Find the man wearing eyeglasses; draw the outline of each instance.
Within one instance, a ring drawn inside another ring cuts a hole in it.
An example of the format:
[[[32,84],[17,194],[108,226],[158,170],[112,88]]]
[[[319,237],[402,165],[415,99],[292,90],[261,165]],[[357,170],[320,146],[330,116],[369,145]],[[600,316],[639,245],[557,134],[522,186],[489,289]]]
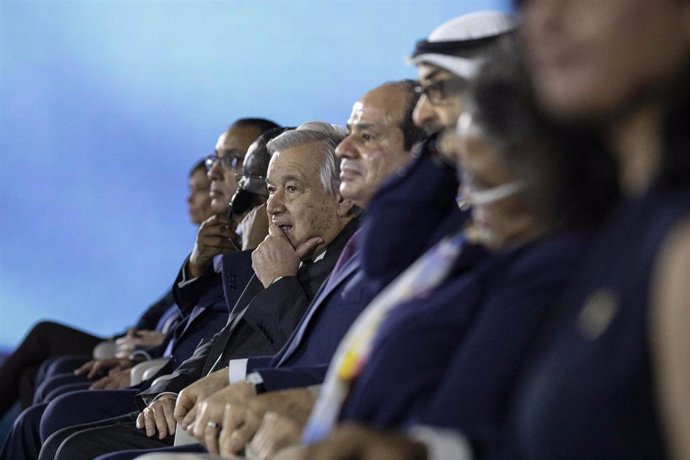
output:
[[[169,373],[191,356],[201,337],[210,337],[224,325],[228,316],[228,310],[234,306],[245,286],[254,273],[251,268],[251,251],[232,252],[212,267],[207,263],[201,276],[190,278],[186,274],[187,260],[173,287],[174,300],[183,313],[184,318],[174,332],[175,348],[168,342],[169,347],[160,350],[166,358],[172,358],[159,374]],[[228,229],[236,227],[228,218],[229,201],[240,185],[261,195],[260,187],[251,187],[246,183],[248,177],[262,177],[264,190],[269,157],[265,144],[283,130],[269,120],[245,118],[237,121],[219,137],[214,154],[210,155],[205,159],[206,171],[215,192],[211,197],[211,211],[216,214],[202,223],[202,227],[213,230],[220,222],[224,222]],[[140,391],[149,387],[150,382],[116,393],[76,394],[50,405],[44,415],[37,413],[25,423],[26,427],[41,423],[47,436],[61,427],[127,413],[135,406],[133,397]],[[210,239],[200,226],[195,248],[202,246]],[[225,251],[218,248],[224,243],[213,242],[211,236],[211,258]],[[38,449],[37,441],[27,436],[22,447]],[[115,382],[108,382],[111,388]],[[258,135],[257,142],[252,143]]]
[[[275,128],[265,132],[253,142],[249,149],[244,161],[242,174],[238,182],[239,189],[232,199],[232,215],[243,216],[238,226],[237,233],[243,238],[241,247],[245,250],[256,248],[263,240],[268,233],[269,224],[266,203],[268,196],[266,181],[266,175],[271,156],[267,148],[268,142],[289,128]]]
[[[185,265],[185,274],[190,278],[195,278],[201,275],[211,262],[214,256],[221,253],[234,251],[239,248],[238,237],[235,231],[236,224],[228,216],[229,204],[238,187],[238,181],[242,174],[245,155],[252,142],[263,132],[269,129],[278,127],[275,123],[262,119],[245,118],[237,121],[225,132],[219,136],[214,153],[206,158],[206,164],[211,182],[210,188],[211,208],[215,215],[203,222],[199,229],[194,247],[188,261]]]
[[[191,357],[175,370],[171,378],[157,382],[137,397],[141,410],[120,417],[93,423],[88,431],[79,431],[87,425],[69,427],[55,433],[44,444],[44,458],[94,458],[97,454],[129,447],[136,448],[162,447],[171,444],[176,423],[173,416],[177,393],[198,379],[210,375],[220,376],[227,381],[229,360],[248,356],[275,354],[288,338],[320,286],[333,268],[345,244],[357,228],[358,220],[353,203],[342,198],[338,192],[339,176],[334,149],[344,136],[343,131],[325,123],[311,122],[284,133],[269,144],[269,149],[273,154],[267,180],[270,194],[268,209],[272,222],[270,234],[251,255],[255,274],[234,306],[227,324],[220,332],[199,346]],[[246,251],[222,256],[224,284],[226,272],[226,259],[246,253]],[[98,428],[100,435],[96,436],[93,430]]]
[[[413,114],[413,122],[430,136],[416,149],[415,158],[408,168],[381,190],[372,200],[368,209],[369,226],[361,247],[367,255],[364,261],[365,270],[372,281],[384,287],[442,237],[455,230],[466,220],[468,213],[459,210],[455,200],[458,184],[454,161],[445,159],[437,148],[443,129],[454,130],[463,108],[463,91],[467,83],[476,73],[484,58],[502,37],[512,33],[516,23],[512,16],[496,11],[481,11],[457,17],[439,26],[425,39],[419,41],[409,59],[418,69],[418,84],[416,90],[420,96]],[[390,232],[389,228],[404,228],[405,232]]]
[[[430,134],[440,132],[443,128],[454,128],[462,109],[462,93],[468,80],[474,77],[482,61],[482,56],[494,45],[498,38],[512,31],[515,27],[513,18],[503,13],[492,11],[481,11],[455,18],[443,24],[432,31],[428,38],[418,42],[408,61],[417,66],[419,86],[417,91],[422,94],[414,112],[414,120],[417,125],[423,128]]]

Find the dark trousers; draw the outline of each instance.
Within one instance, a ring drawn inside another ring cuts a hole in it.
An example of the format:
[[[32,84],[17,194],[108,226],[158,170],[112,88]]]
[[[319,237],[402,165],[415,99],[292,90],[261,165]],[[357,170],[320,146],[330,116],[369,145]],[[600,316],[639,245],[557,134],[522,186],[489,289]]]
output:
[[[135,423],[139,412],[137,411],[123,416],[86,424],[69,427],[55,432],[47,439],[41,451],[40,460],[91,460],[101,455],[125,450],[144,449],[155,449],[172,446],[174,437],[170,436],[162,440],[147,437],[145,431],[136,428]]]
[[[40,430],[41,439],[45,441],[55,432],[68,427],[94,422],[124,415],[137,411],[136,396],[140,391],[139,389],[121,389],[119,390],[85,390],[68,393],[58,397],[49,403],[41,419]]]
[[[38,373],[37,380],[39,383],[46,379],[51,378],[56,375],[60,374],[71,373],[76,369],[85,363],[93,359],[92,354],[86,354],[84,355],[64,355],[52,357],[45,360],[41,365]]]
[[[32,402],[38,368],[43,361],[53,356],[72,354],[90,354],[94,346],[104,339],[67,326],[52,322],[41,322],[34,326],[19,346],[3,363],[0,368],[0,414],[5,413],[17,400],[21,392],[22,407],[28,407]]]
[[[41,443],[40,434],[40,421],[47,404],[43,404],[30,407],[23,411],[15,421],[0,451],[0,460],[34,460],[38,458]]]
[[[57,398],[53,402],[35,405],[24,411],[16,420],[0,452],[0,459],[5,460],[34,459],[39,458],[42,442],[55,432],[70,426],[94,422],[100,420],[126,414],[136,409],[135,397],[139,390],[88,390],[69,393]],[[52,458],[52,455],[44,458]]]
[[[89,380],[83,375],[76,375],[71,372],[70,373],[58,374],[45,379],[36,386],[34,396],[34,404],[49,402],[57,396],[65,393],[59,390],[64,387],[69,387],[74,390],[85,389],[89,387],[93,382]],[[78,384],[81,386],[73,386]]]

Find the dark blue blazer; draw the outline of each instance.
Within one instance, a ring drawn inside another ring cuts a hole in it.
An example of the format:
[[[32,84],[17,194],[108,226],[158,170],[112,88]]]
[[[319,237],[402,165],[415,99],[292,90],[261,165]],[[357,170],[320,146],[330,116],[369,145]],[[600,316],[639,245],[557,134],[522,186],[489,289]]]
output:
[[[179,392],[185,387],[214,370],[226,367],[229,360],[258,355],[275,354],[280,350],[293,332],[319,288],[333,268],[346,242],[358,227],[359,221],[355,219],[349,223],[329,246],[323,259],[311,264],[306,263],[301,266],[296,276],[289,276],[282,278],[265,289],[256,276],[252,277],[234,306],[227,324],[209,340],[197,347],[190,358],[181,364],[175,371],[172,378],[164,382],[160,382],[138,396],[138,403],[143,407],[160,392]]]
[[[269,368],[259,368],[266,362],[259,359],[249,361],[248,369],[260,372],[268,391],[274,391],[292,387],[313,385],[323,382],[327,370],[337,347],[353,322],[373,298],[370,285],[360,268],[359,257],[362,255],[358,253],[335,279],[328,282],[324,285],[291,340],[269,364]],[[469,269],[484,257],[485,251],[479,247],[468,246],[461,257],[455,263],[455,272],[460,273]]]
[[[454,276],[433,292],[423,298],[409,302],[392,311],[377,334],[369,360],[355,383],[341,414],[343,419],[362,421],[388,428],[415,422],[457,429],[483,440],[495,436],[511,389],[527,350],[547,311],[552,307],[572,272],[582,248],[582,238],[571,234],[545,238],[509,252],[492,256],[467,273]]]
[[[247,371],[260,371],[267,390],[272,391],[321,383],[337,346],[356,317],[382,289],[444,235],[460,228],[468,216],[458,209],[455,199],[458,183],[454,169],[434,158],[435,136],[421,146],[412,163],[400,174],[392,177],[380,188],[367,209],[360,237],[360,250],[337,278],[324,285],[288,343],[274,359],[265,357],[251,358],[248,363]]]
[[[665,458],[668,454],[655,383],[650,336],[650,308],[651,288],[659,255],[669,234],[678,222],[690,216],[690,189],[674,191],[656,187],[643,197],[622,203],[594,238],[578,276],[564,297],[556,317],[552,320],[515,397],[510,433],[515,445],[504,457],[513,458],[520,456],[533,459],[624,458]],[[690,271],[683,274],[690,280]]]
[[[183,278],[186,260],[178,274],[173,291],[176,297],[185,304],[188,313],[168,335],[162,345],[150,351],[152,357],[166,356],[171,358],[170,362],[159,371],[153,378],[170,373],[185,360],[191,357],[195,349],[202,341],[211,337],[225,326],[230,309],[228,305],[231,301],[234,305],[254,273],[251,264],[251,251],[242,251],[223,255],[221,275],[205,272],[199,279],[183,284],[179,283]],[[191,308],[191,301],[197,301],[196,305]]]
[[[367,304],[370,299],[366,281],[360,268],[360,255],[358,251],[333,278],[329,277],[317,293],[297,328],[286,344],[276,356],[271,359],[261,358],[250,358],[247,367],[248,371],[257,371],[261,373],[266,390],[273,391],[322,383],[329,363],[339,343],[351,324]]]

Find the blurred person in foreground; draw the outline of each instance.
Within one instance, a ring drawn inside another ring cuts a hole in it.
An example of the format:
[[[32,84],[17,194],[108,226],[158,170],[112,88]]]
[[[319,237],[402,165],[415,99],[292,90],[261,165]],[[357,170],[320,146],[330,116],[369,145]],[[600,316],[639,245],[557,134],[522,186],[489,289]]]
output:
[[[576,282],[566,291],[557,314],[538,347],[515,395],[501,458],[690,458],[690,371],[687,327],[690,322],[690,154],[690,98],[688,85],[690,64],[690,2],[679,0],[649,2],[642,0],[527,0],[517,3],[524,17],[521,32],[539,106],[551,119],[581,132],[578,143],[590,137],[601,143],[601,156],[609,155],[617,164],[617,178],[613,181],[623,197],[591,241]]]
[[[523,17],[521,33],[538,101],[545,113],[564,124],[590,130],[617,165],[617,182],[623,198],[594,242],[578,281],[566,294],[562,316],[556,318],[516,397],[512,427],[515,455],[531,458],[690,458],[690,343],[687,339],[690,320],[690,108],[690,3],[686,0],[584,0],[528,0],[517,3]]]

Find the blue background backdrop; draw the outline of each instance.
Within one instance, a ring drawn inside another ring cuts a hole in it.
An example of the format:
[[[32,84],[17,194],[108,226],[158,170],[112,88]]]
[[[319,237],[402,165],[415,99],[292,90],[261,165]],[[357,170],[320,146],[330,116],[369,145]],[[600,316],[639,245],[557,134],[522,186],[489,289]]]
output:
[[[443,22],[462,13],[487,8],[508,9],[509,0],[399,1],[28,1],[0,0],[0,347],[14,347],[34,321],[51,318],[108,336],[134,322],[140,312],[168,288],[193,241],[195,231],[185,212],[186,176],[195,160],[212,151],[217,136],[237,117],[263,116],[289,126],[314,119],[344,124],[352,105],[363,93],[386,80],[415,77],[415,71],[403,62],[415,42]]]

